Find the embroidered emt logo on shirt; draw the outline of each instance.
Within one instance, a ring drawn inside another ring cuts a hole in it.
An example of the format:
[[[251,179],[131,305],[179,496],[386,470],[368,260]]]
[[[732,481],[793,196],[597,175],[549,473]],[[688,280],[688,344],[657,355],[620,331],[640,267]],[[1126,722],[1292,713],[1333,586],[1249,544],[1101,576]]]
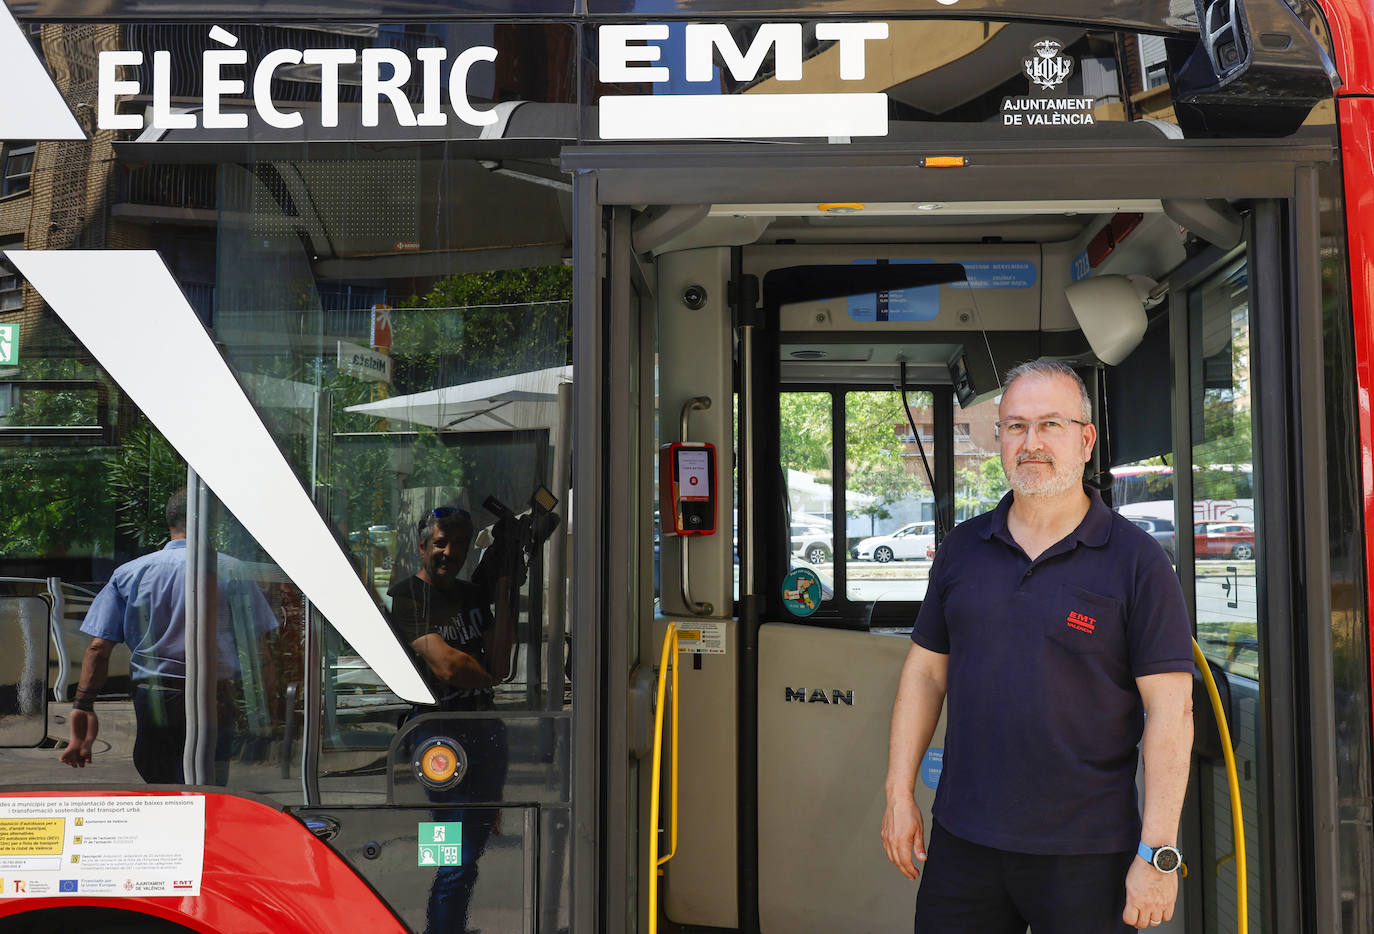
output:
[[[1066,619],[1068,626],[1083,632],[1091,634],[1095,631],[1095,627],[1096,619],[1077,612],[1070,612]]]

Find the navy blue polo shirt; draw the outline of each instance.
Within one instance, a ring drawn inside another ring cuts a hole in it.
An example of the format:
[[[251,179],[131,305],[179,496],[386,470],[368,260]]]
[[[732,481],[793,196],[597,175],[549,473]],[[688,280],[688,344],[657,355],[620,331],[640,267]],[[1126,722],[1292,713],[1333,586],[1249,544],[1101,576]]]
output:
[[[1089,489],[1090,507],[1079,527],[1032,562],[1012,538],[1006,525],[1013,494],[1007,494],[996,509],[960,524],[945,538],[934,559],[926,597],[911,636],[922,647],[949,656],[944,760],[932,813],[950,833],[977,844],[1023,853],[1080,854],[1134,851],[1141,832],[1134,777],[1145,715],[1134,678],[1158,673],[1194,671],[1191,628],[1179,582],[1162,548],[1146,533],[1106,507],[1096,492]]]

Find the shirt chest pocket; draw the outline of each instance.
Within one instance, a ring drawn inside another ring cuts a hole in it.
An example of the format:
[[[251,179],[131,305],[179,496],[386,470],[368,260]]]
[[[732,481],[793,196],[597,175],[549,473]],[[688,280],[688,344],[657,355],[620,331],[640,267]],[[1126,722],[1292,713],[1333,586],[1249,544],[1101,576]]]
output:
[[[1122,602],[1075,585],[1066,584],[1061,586],[1044,623],[1048,640],[1061,648],[1075,654],[1116,654],[1124,651],[1125,612]]]

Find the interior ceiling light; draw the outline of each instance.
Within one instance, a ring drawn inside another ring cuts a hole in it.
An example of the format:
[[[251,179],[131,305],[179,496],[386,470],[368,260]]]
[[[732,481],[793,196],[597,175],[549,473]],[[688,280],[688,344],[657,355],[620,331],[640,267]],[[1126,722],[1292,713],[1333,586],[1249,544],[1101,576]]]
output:
[[[923,203],[917,205],[917,209],[921,211],[936,211],[944,208],[944,203],[933,202],[931,203]]]
[[[856,202],[828,202],[817,205],[817,209],[822,212],[828,214],[841,215],[854,214],[865,210],[865,204]]]

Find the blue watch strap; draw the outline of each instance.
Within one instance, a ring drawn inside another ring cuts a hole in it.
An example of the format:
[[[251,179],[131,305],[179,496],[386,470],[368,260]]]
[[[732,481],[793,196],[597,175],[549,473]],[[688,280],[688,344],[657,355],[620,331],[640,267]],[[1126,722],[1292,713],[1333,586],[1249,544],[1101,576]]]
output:
[[[1138,843],[1137,855],[1148,863],[1153,864],[1154,850],[1142,842]]]

